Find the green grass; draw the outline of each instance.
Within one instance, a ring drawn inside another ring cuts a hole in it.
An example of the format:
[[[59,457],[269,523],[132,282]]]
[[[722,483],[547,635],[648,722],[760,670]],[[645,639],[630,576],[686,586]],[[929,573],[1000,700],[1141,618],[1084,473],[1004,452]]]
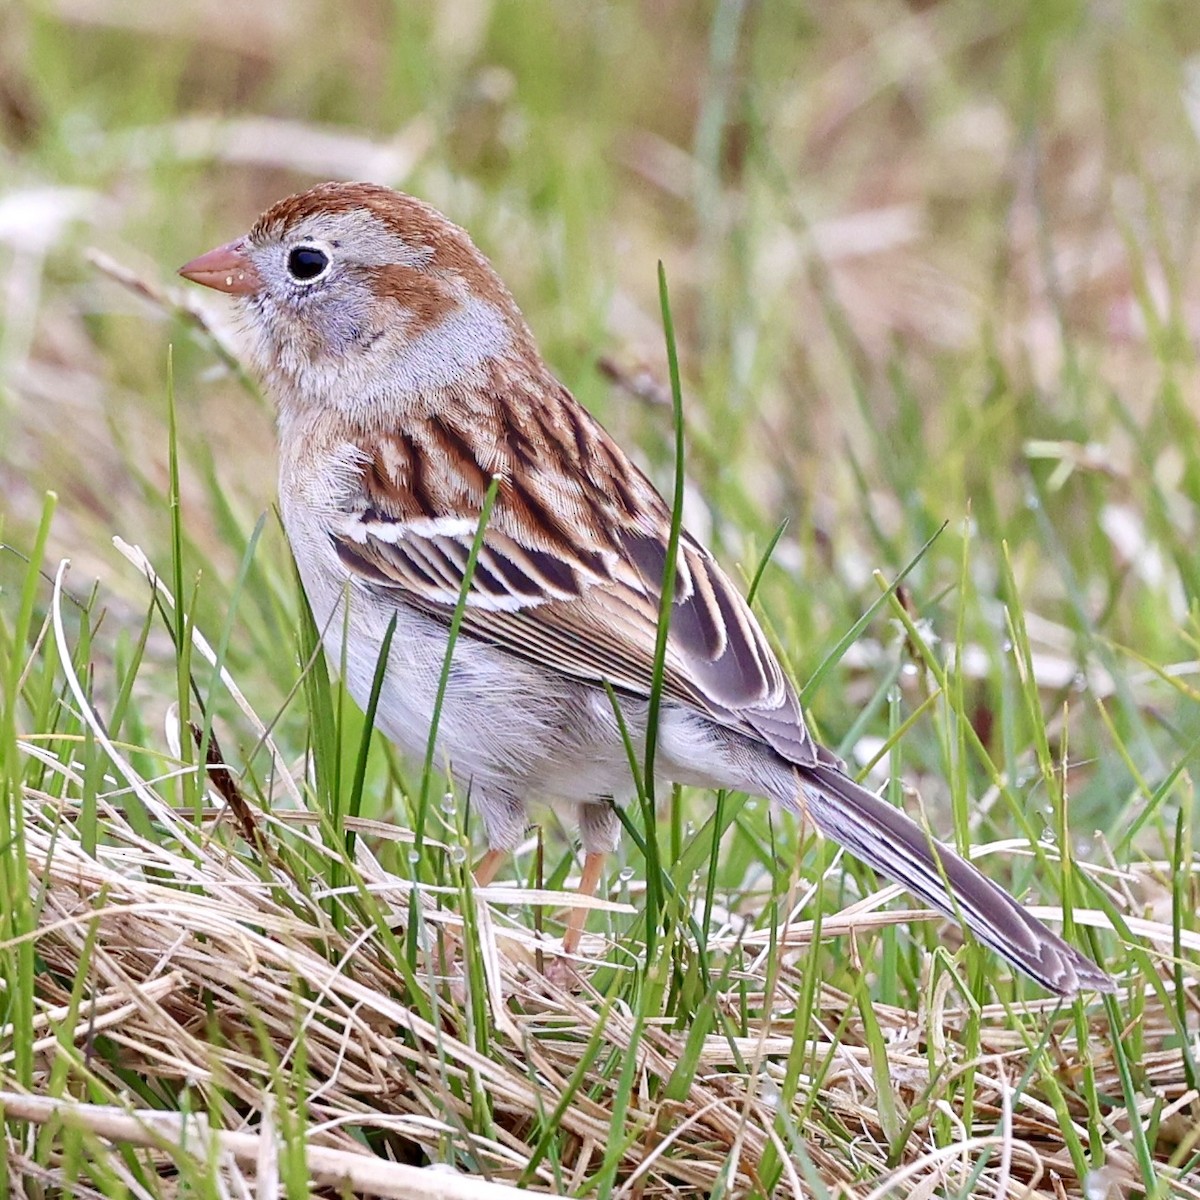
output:
[[[1200,20],[1186,4],[887,5],[555,5],[546,0],[249,10],[217,21],[193,0],[160,9],[32,4],[0,12],[0,936],[0,1088],[6,1099],[0,1192],[41,1196],[306,1195],[348,1167],[387,1173],[395,1195],[422,1194],[426,1164],[563,1195],[1017,1195],[1100,1194],[1191,1195],[1200,1184],[1194,763],[1200,731],[1200,430],[1197,426],[1196,136],[1189,107]],[[562,889],[578,871],[571,835],[548,816],[485,902],[470,880],[478,823],[431,765],[400,761],[322,660],[274,511],[271,412],[231,359],[217,299],[207,328],[166,295],[141,295],[90,265],[97,246],[154,292],[180,262],[240,232],[266,204],[321,177],[375,173],[429,199],[470,230],[515,291],[549,361],[655,479],[747,588],[823,739],[1013,890],[1060,913],[1066,934],[1122,978],[1117,997],[1059,1006],[939,923],[851,908],[882,889],[872,874],[757,798],[645,786],[589,924],[591,966],[576,994],[547,983],[536,931],[562,931]],[[665,352],[657,260],[669,278],[679,382]],[[435,973],[449,927],[463,968],[452,982]],[[258,1177],[260,1138],[277,1147],[277,1188]],[[142,548],[158,582],[113,547],[114,535]]]

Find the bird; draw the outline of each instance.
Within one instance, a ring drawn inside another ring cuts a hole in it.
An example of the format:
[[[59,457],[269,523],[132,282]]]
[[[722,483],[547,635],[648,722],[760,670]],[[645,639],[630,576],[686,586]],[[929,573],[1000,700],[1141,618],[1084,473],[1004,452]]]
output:
[[[671,536],[672,510],[647,476],[550,371],[513,296],[467,233],[421,199],[369,182],[328,182],[274,203],[243,236],[185,263],[178,274],[233,298],[251,367],[277,408],[280,516],[327,655],[357,703],[366,708],[385,638],[392,635],[376,711],[376,727],[409,756],[425,753],[459,596],[466,591],[437,728],[437,759],[481,816],[488,849],[475,869],[476,882],[486,885],[526,834],[528,804],[558,810],[577,824],[584,854],[580,894],[593,894],[622,831],[616,807],[636,792],[624,735],[644,749],[655,676],[656,644]],[[764,797],[790,811],[940,913],[968,928],[986,946],[1059,997],[1115,990],[1114,979],[923,826],[851,778],[841,761],[813,739],[793,685],[746,600],[707,548],[684,528],[678,532],[657,726],[655,778]],[[567,956],[577,951],[587,910],[570,910],[562,947]]]

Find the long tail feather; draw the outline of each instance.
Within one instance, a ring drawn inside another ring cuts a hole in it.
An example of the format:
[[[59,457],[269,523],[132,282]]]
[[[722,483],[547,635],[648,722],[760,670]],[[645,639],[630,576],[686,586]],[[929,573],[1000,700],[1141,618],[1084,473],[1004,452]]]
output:
[[[1026,911],[1015,899],[948,847],[932,840],[917,822],[856,783],[835,766],[817,765],[798,767],[807,814],[821,832],[946,916],[966,926],[985,944],[1050,991],[1069,998],[1082,990],[1115,991],[1114,979]]]

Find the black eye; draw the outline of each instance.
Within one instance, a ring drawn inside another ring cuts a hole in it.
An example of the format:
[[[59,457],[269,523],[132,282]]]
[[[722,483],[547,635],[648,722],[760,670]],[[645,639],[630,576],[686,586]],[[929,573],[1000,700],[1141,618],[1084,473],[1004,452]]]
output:
[[[329,265],[330,260],[328,254],[318,247],[302,245],[293,248],[289,253],[287,261],[288,272],[296,280],[306,282],[314,280],[325,272]]]

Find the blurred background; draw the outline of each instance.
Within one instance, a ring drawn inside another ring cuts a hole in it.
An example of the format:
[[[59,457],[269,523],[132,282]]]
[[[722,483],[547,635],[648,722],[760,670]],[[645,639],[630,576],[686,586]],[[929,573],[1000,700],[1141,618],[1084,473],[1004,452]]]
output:
[[[789,522],[761,584],[760,610],[798,677],[806,678],[879,593],[873,570],[891,580],[946,521],[950,525],[908,579],[910,605],[932,638],[963,641],[976,730],[1000,762],[1021,740],[1003,606],[1006,544],[1048,713],[1070,712],[1079,825],[1092,829],[1133,775],[1104,728],[1110,720],[1142,771],[1173,761],[1199,727],[1194,699],[1155,681],[1195,657],[1199,475],[1195,355],[1200,316],[1196,231],[1200,189],[1200,7],[1143,0],[760,2],[461,0],[373,2],[173,0],[12,0],[0,9],[0,471],[0,588],[20,577],[47,488],[59,493],[48,558],[72,557],[71,587],[84,596],[98,577],[110,632],[142,627],[146,588],[110,544],[114,533],[142,545],[164,571],[169,561],[168,391],[175,389],[188,581],[201,627],[220,629],[252,530],[274,499],[272,414],[175,303],[201,306],[225,338],[223,301],[177,285],[177,265],[242,231],[270,202],[325,178],[377,180],[422,195],[469,229],[514,291],[555,370],[662,484],[670,486],[670,411],[655,273],[660,258],[669,278],[685,379],[690,526],[748,580],[781,522]],[[230,641],[230,664],[254,700],[273,710],[294,678],[294,599],[281,532],[268,514]],[[869,759],[869,712],[882,713],[891,685],[920,689],[894,626],[879,619],[842,661],[843,678],[809,699],[827,734]],[[1159,666],[1147,671],[1115,648],[1125,644]]]

